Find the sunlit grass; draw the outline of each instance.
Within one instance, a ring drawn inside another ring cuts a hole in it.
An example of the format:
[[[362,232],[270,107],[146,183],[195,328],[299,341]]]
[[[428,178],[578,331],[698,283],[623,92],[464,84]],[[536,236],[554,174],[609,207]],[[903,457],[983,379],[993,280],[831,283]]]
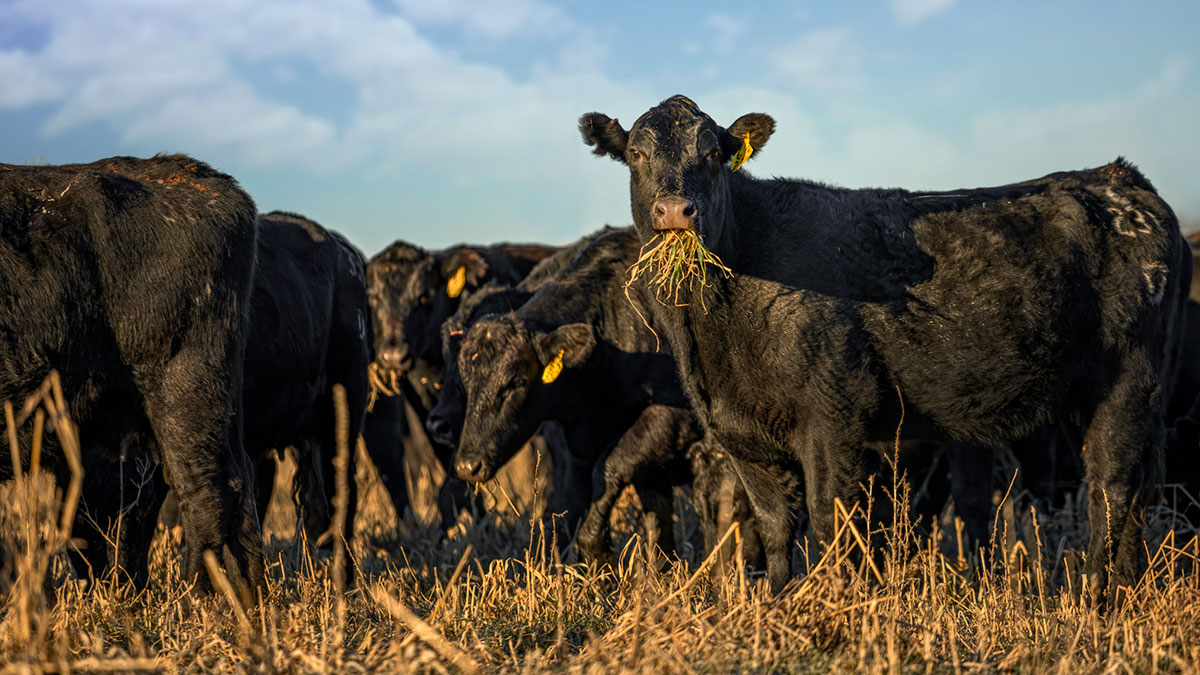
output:
[[[1200,552],[1195,538],[1170,529],[1166,509],[1153,509],[1149,573],[1106,615],[1087,605],[1078,548],[1086,539],[1086,519],[1072,506],[1051,513],[1019,492],[996,495],[997,531],[994,545],[977,550],[962,547],[950,509],[928,537],[919,537],[903,512],[873,539],[853,516],[857,507],[838,506],[838,539],[828,547],[798,546],[794,562],[799,575],[778,598],[742,565],[706,567],[703,553],[693,551],[661,572],[637,535],[635,498],[629,493],[614,515],[620,547],[617,570],[559,561],[536,518],[542,499],[531,492],[534,462],[524,457],[487,488],[502,511],[467,516],[445,537],[432,522],[438,472],[421,460],[410,466],[416,514],[398,520],[370,467],[360,465],[361,506],[352,551],[359,582],[340,595],[332,556],[310,545],[280,489],[266,521],[267,584],[242,623],[223,594],[198,595],[182,577],[180,528],[161,525],[152,550],[149,588],[139,593],[126,583],[100,582],[93,588],[67,571],[59,525],[70,492],[50,490],[47,475],[24,477],[1,486],[4,563],[0,663],[6,672],[110,670],[346,672],[547,671],[618,672],[836,671],[841,672],[1008,670],[1032,672],[1194,672],[1200,669]],[[695,519],[680,499],[680,540]],[[861,555],[871,541],[882,542],[882,556]],[[886,491],[906,500],[906,484],[896,481]],[[291,480],[287,462],[279,483]]]

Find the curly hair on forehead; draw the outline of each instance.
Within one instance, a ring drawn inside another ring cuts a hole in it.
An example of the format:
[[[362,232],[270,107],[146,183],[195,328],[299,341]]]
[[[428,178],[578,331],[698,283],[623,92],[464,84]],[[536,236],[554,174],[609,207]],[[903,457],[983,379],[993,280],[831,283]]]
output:
[[[468,362],[498,363],[501,358],[515,349],[519,352],[521,343],[530,343],[528,331],[520,321],[513,317],[499,316],[484,319],[476,323],[464,337],[461,354],[469,354]]]

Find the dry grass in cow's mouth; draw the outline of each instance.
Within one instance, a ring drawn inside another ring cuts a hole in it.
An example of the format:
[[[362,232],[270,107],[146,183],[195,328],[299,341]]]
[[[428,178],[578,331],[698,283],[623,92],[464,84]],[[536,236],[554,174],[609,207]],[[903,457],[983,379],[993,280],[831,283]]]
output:
[[[690,303],[680,301],[680,294],[686,284],[686,298],[697,297],[703,310],[707,312],[704,296],[705,290],[709,285],[707,273],[708,265],[712,265],[727,277],[732,277],[732,271],[713,253],[703,245],[700,235],[693,230],[672,229],[660,232],[644,245],[637,261],[628,269],[629,277],[625,292],[628,298],[628,286],[649,273],[648,282],[654,290],[656,299],[663,305],[686,306]]]
[[[368,367],[369,394],[367,408],[368,412],[373,410],[374,404],[381,393],[387,396],[397,396],[401,394],[398,379],[398,372],[390,369],[386,371],[376,362],[372,362]]]

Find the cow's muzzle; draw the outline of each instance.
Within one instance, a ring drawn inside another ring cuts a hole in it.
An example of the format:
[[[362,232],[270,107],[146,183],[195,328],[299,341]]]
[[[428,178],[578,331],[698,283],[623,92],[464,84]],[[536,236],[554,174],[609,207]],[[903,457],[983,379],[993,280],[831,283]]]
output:
[[[657,199],[651,207],[653,229],[660,230],[695,230],[695,220],[698,216],[698,210],[694,202],[679,196],[670,196]]]
[[[393,346],[377,349],[376,358],[381,368],[387,371],[397,372],[399,374],[405,374],[412,365],[412,361],[408,357],[408,350],[406,345],[402,344],[398,346]]]
[[[484,482],[491,479],[494,474],[494,470],[482,459],[477,457],[461,456],[455,458],[455,472],[459,479],[469,482],[476,483]]]

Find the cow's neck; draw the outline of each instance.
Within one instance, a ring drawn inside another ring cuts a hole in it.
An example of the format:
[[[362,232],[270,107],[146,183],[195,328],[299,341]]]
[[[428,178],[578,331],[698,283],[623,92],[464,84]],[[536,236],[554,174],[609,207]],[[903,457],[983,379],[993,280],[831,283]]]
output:
[[[689,398],[700,411],[708,410],[727,388],[730,378],[759,368],[762,352],[783,336],[763,335],[765,316],[782,304],[798,303],[795,311],[804,311],[804,303],[822,298],[853,303],[906,303],[910,286],[929,280],[932,274],[932,259],[917,246],[910,225],[913,216],[907,208],[901,191],[843,190],[804,181],[758,180],[740,173],[729,176],[729,207],[725,222],[710,230],[713,236],[704,243],[734,271],[730,280],[710,268],[704,306],[692,299],[686,307],[669,307],[653,303],[655,325],[661,326],[676,357]]]
[[[674,355],[681,377],[681,383],[688,398],[699,411],[707,411],[712,403],[712,392],[728,374],[728,368],[733,367],[738,355],[729,353],[724,347],[737,337],[733,313],[737,311],[736,284],[723,278],[711,282],[713,286],[706,291],[705,308],[696,301],[682,307],[664,305],[655,300],[650,301],[653,324]]]
[[[918,213],[902,190],[854,190],[834,188],[808,181],[781,179],[759,180],[739,172],[729,177],[729,208],[714,246],[710,246],[737,275],[780,285],[787,291],[801,290],[853,302],[887,303],[904,301],[909,287],[932,278],[933,259],[918,246],[911,226]]]

